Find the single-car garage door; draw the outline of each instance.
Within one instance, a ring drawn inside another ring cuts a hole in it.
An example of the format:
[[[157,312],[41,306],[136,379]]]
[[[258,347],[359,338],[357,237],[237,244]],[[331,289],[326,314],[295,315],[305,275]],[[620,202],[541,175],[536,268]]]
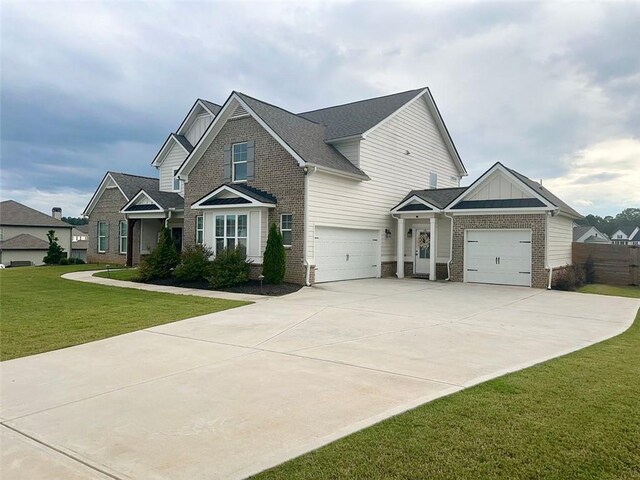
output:
[[[315,282],[324,282],[374,277],[378,276],[380,252],[379,232],[375,230],[369,230],[327,227],[315,227],[315,257],[316,263]]]
[[[466,230],[465,270],[465,281],[469,282],[529,286],[531,285],[531,230]]]

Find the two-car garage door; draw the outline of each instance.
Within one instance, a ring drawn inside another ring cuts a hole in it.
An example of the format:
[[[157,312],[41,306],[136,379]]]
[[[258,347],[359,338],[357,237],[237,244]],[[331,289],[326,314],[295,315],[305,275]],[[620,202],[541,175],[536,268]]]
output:
[[[469,282],[527,286],[531,286],[531,230],[466,230],[465,268],[465,281]]]
[[[378,230],[351,229],[347,228],[323,227],[318,226],[315,230],[315,259],[316,263],[315,282],[324,282],[375,277],[379,276],[380,243]]]

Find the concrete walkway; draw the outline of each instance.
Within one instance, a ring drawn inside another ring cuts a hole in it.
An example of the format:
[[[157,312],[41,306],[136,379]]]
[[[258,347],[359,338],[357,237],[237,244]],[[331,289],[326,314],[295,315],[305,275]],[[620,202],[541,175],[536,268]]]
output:
[[[414,280],[377,279],[326,284],[240,308],[189,319],[70,348],[1,363],[2,475],[12,479],[188,479],[243,478],[410,408],[477,383],[593,344],[627,330],[640,306],[640,300],[512,287],[442,283]]]
[[[127,281],[117,280],[108,278],[93,276],[95,273],[107,271],[105,270],[94,270],[92,271],[83,271],[73,272],[62,275],[65,279],[90,283],[127,288],[157,292],[184,295],[188,295],[211,298],[216,298],[246,301],[264,301],[272,297],[260,295],[246,294],[219,291],[195,289],[149,284]]]

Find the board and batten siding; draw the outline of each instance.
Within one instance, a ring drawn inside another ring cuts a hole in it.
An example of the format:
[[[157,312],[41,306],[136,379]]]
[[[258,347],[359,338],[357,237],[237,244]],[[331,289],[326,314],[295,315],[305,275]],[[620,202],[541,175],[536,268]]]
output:
[[[548,217],[548,221],[547,225],[548,231],[548,259],[549,265],[553,268],[572,264],[573,221],[572,219],[562,215]]]
[[[159,187],[161,191],[173,192],[173,169],[180,167],[187,155],[187,154],[182,147],[174,143],[174,144],[166,156],[159,168]],[[181,184],[181,189],[183,189],[183,184]]]
[[[397,222],[390,216],[390,210],[404,198],[410,190],[428,188],[431,172],[438,173],[438,188],[459,186],[459,173],[430,112],[424,99],[421,97],[374,130],[359,145],[359,166],[372,180],[361,182],[320,172],[312,173],[308,179],[308,209],[307,256],[314,261],[314,232],[316,226],[335,226],[347,228],[379,229],[382,234],[382,261],[395,261],[395,239],[397,231]],[[384,229],[392,230],[391,238],[385,238]]]
[[[502,199],[511,199],[532,198],[532,195],[526,193],[523,189],[499,172],[495,172],[483,181],[484,185],[483,185],[465,199],[470,201],[475,200]]]
[[[196,145],[214,118],[209,113],[202,113],[195,118],[193,122],[184,135],[193,147]]]

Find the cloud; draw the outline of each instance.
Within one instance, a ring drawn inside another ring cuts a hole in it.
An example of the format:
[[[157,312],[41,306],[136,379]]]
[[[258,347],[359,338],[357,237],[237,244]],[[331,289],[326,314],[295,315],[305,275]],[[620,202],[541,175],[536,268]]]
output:
[[[640,60],[636,47],[640,42],[640,3],[407,2],[403,3],[315,2],[19,2],[3,3],[1,115],[2,198],[8,190],[45,191],[67,188],[90,191],[108,169],[153,176],[149,164],[167,135],[175,129],[198,96],[221,104],[234,88],[296,112],[429,85],[470,174],[469,182],[498,160],[534,178],[564,177],[572,172],[570,164],[562,160],[597,145],[635,136],[640,119]]]
[[[594,213],[602,216],[619,212],[628,207],[638,207],[640,203],[639,181],[640,177],[640,138],[622,138],[596,143],[562,160],[568,173],[563,176],[544,180],[545,186],[569,203],[589,210],[583,213]]]

